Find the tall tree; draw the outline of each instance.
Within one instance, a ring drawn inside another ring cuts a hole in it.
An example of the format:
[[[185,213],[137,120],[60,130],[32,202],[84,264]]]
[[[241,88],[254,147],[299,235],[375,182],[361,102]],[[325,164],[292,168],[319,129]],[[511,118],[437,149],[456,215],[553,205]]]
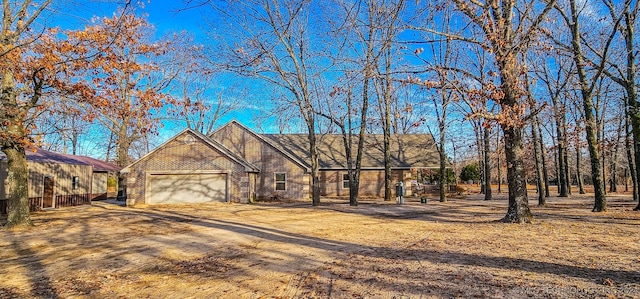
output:
[[[581,30],[585,3],[574,0],[570,0],[567,8],[557,5],[556,10],[569,30],[570,38],[569,43],[564,43],[551,34],[546,34],[569,53],[574,60],[577,76],[577,80],[581,95],[584,114],[585,129],[591,165],[592,178],[595,196],[593,211],[598,212],[606,211],[607,205],[601,161],[601,155],[598,150],[597,133],[597,120],[594,114],[594,95],[596,88],[600,82],[605,68],[613,40],[616,35],[617,29],[622,19],[618,15],[616,19],[607,20],[612,24],[611,29],[605,29],[600,36],[604,37],[602,41],[597,43],[601,48],[596,50],[593,45],[585,44],[585,33]],[[597,62],[586,59],[593,56],[588,54],[585,48],[595,52]],[[589,72],[589,65],[595,66],[595,72]]]
[[[542,60],[541,63],[534,64],[533,68],[537,77],[543,84],[546,92],[551,101],[553,114],[553,118],[555,122],[557,146],[556,157],[558,172],[557,170],[558,192],[560,197],[568,197],[570,188],[569,178],[566,170],[568,169],[567,153],[568,147],[567,136],[567,123],[566,119],[567,111],[567,98],[565,94],[567,86],[571,83],[571,75],[573,71],[573,62],[566,59],[557,53],[553,53]]]
[[[619,19],[622,21],[615,28],[620,34],[624,48],[624,58],[622,62],[616,62],[610,61],[603,71],[609,78],[621,86],[625,90],[626,108],[625,110],[630,123],[631,132],[633,137],[633,147],[627,146],[627,150],[633,149],[633,158],[628,160],[635,163],[634,167],[630,167],[635,190],[640,184],[640,179],[637,174],[640,164],[640,109],[636,79],[637,61],[638,55],[635,42],[636,32],[636,23],[640,10],[640,2],[627,0],[620,5],[616,6],[616,2],[611,0],[600,0],[607,8],[612,19],[615,20]],[[637,199],[636,190],[633,197]],[[640,210],[640,204],[639,204],[636,210]]]
[[[543,174],[542,157],[542,143],[539,139],[542,137],[538,134],[539,130],[539,125],[537,117],[533,117],[531,125],[531,132],[534,154],[535,165],[536,173],[536,184],[538,200],[538,206],[546,206],[546,198],[544,194],[545,183]],[[531,83],[527,74],[525,74],[526,86],[528,101],[530,110],[536,110],[536,102],[534,98],[533,93],[531,89]]]
[[[93,38],[87,40],[82,34],[70,36],[78,43],[97,53],[88,63],[86,68],[88,72],[81,75],[91,77],[90,87],[98,92],[88,104],[83,96],[76,100],[85,106],[89,113],[114,134],[116,146],[116,161],[119,166],[126,166],[130,161],[130,148],[135,142],[143,141],[147,134],[155,132],[160,123],[160,112],[172,112],[171,107],[177,102],[165,91],[169,84],[175,77],[177,72],[172,60],[165,54],[169,51],[170,43],[148,39],[152,34],[152,27],[144,18],[125,13],[122,17],[103,17],[98,24],[87,29],[86,34]]]
[[[324,56],[314,52],[314,40],[311,40],[311,30],[315,29],[312,11],[315,9],[312,2],[305,0],[255,0],[240,2],[232,2],[221,4],[211,1],[206,1],[229,23],[233,24],[236,40],[229,45],[232,49],[226,48],[223,52],[229,55],[227,58],[230,62],[225,66],[230,70],[245,76],[262,80],[277,87],[286,96],[278,100],[277,106],[290,108],[295,107],[298,116],[303,120],[307,130],[310,156],[312,201],[314,206],[320,204],[320,186],[317,141],[318,122],[316,116],[317,99],[321,96],[315,95],[314,82],[322,71],[321,62]]]
[[[7,226],[27,226],[31,225],[27,187],[27,167],[25,149],[32,147],[34,141],[30,135],[37,123],[35,119],[52,104],[53,100],[63,97],[77,95],[88,102],[95,98],[95,91],[88,87],[86,79],[70,80],[71,77],[84,71],[89,67],[87,61],[96,57],[96,53],[105,49],[93,52],[75,38],[82,37],[83,41],[98,37],[90,35],[88,29],[71,32],[64,32],[44,26],[38,20],[47,9],[52,8],[52,0],[38,1],[27,0],[19,2],[15,1],[4,1],[2,7],[2,27],[0,31],[0,74],[1,78],[0,111],[0,120],[2,128],[0,135],[0,149],[7,155],[9,193]],[[128,1],[122,11],[127,11]]]
[[[530,222],[533,218],[529,208],[523,159],[522,127],[529,117],[522,115],[523,102],[525,95],[520,76],[523,65],[521,61],[523,54],[528,51],[531,43],[537,36],[541,24],[555,4],[555,1],[515,1],[511,0],[497,1],[476,1],[454,0],[457,9],[461,11],[473,24],[482,30],[484,39],[480,42],[493,53],[501,82],[493,95],[495,100],[499,103],[502,110],[499,119],[504,135],[505,153],[507,164],[507,179],[509,190],[509,205],[507,213],[503,219],[504,222],[515,222],[519,223]]]
[[[8,170],[8,187],[10,194],[8,201],[8,226],[28,226],[32,224],[29,215],[29,207],[27,183],[27,165],[25,149],[31,142],[29,135],[30,130],[27,126],[27,115],[39,105],[43,91],[47,85],[41,70],[42,66],[36,64],[31,55],[33,50],[32,46],[38,41],[38,37],[31,28],[40,16],[50,5],[53,0],[41,1],[27,1],[21,3],[13,1],[4,1],[2,8],[2,26],[0,30],[0,118],[2,125],[2,132],[0,136],[0,148],[7,158]]]
[[[381,30],[380,35],[380,56],[375,70],[376,74],[374,84],[378,101],[378,109],[379,110],[383,133],[384,171],[385,193],[384,201],[390,201],[392,196],[391,157],[391,151],[390,147],[392,128],[392,99],[394,92],[394,81],[397,79],[392,76],[394,72],[393,68],[396,57],[393,46],[399,33],[401,14],[405,5],[406,0],[394,0],[390,1],[382,0],[371,0],[370,3],[374,9],[384,14],[386,18],[378,18],[379,25]]]

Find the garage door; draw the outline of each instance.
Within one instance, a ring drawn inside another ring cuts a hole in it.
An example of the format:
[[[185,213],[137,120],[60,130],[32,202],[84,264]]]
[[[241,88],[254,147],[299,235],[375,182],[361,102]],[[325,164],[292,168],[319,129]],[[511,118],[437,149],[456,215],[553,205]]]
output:
[[[147,203],[152,204],[177,203],[194,203],[217,202],[225,202],[227,190],[226,181],[226,174],[167,174],[165,175],[152,175],[148,177],[147,188]]]

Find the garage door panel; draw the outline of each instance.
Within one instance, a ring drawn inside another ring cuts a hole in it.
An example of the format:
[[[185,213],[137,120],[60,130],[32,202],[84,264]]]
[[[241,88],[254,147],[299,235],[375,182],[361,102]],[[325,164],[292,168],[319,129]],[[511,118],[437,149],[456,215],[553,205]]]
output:
[[[151,204],[174,203],[193,203],[216,202],[222,202],[226,201],[227,182],[226,174],[167,174],[165,175],[152,175],[148,177],[148,189],[147,202]]]

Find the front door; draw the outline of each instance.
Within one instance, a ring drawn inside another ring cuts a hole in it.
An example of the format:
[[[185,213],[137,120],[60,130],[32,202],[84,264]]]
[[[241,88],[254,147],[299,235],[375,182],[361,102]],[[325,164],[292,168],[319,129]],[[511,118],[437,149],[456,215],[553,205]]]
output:
[[[53,177],[44,177],[44,181],[43,200],[43,209],[49,208],[53,208],[54,206],[54,188],[55,184],[54,179]]]

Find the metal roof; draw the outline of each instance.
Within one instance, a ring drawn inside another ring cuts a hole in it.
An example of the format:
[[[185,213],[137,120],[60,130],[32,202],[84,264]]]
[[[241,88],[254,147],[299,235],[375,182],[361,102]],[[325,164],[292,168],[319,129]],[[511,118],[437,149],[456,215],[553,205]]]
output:
[[[93,171],[118,171],[122,168],[119,166],[86,156],[80,156],[67,154],[63,154],[45,150],[40,148],[36,148],[33,150],[26,149],[25,154],[28,162],[41,163],[52,163],[76,165],[88,165],[93,166]],[[6,155],[0,151],[0,161],[6,160]]]

